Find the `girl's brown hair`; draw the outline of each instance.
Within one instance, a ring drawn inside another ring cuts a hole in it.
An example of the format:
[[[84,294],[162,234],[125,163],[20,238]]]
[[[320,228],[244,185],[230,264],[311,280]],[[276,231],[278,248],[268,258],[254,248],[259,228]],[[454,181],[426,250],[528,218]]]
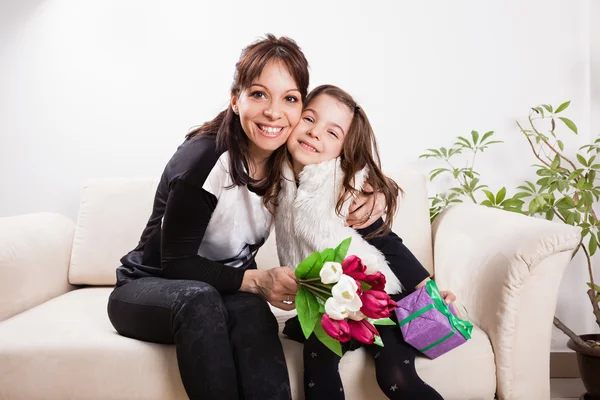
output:
[[[354,175],[367,166],[368,175],[366,181],[372,186],[375,193],[380,192],[385,196],[386,207],[384,224],[378,229],[368,235],[366,239],[387,233],[392,229],[393,221],[396,212],[398,195],[403,192],[397,183],[383,174],[381,167],[379,154],[375,134],[365,112],[347,92],[333,85],[322,85],[312,90],[306,98],[305,107],[309,105],[313,99],[321,95],[327,95],[348,106],[353,113],[352,121],[344,141],[342,151],[340,156],[341,168],[344,174],[343,184],[344,188],[337,203],[336,210],[340,216],[343,204],[346,200],[356,195],[357,191],[353,185]],[[364,223],[373,210],[372,208],[365,216]]]
[[[267,168],[268,176],[259,181],[253,179],[247,174],[250,169],[248,163],[249,150],[248,139],[241,125],[239,116],[229,106],[212,120],[189,132],[186,136],[188,140],[200,135],[216,136],[217,152],[229,151],[230,159],[229,171],[233,181],[232,186],[242,186],[247,185],[263,195],[263,203],[269,208],[274,202],[281,173],[281,165],[286,156],[286,146],[282,146],[273,152],[269,159]],[[285,37],[276,38],[273,34],[267,34],[265,39],[256,42],[244,48],[237,63],[231,90],[231,94],[238,97],[244,89],[248,88],[255,79],[259,77],[266,65],[271,61],[280,61],[285,65],[297,85],[303,101],[306,99],[309,82],[308,62],[300,48],[292,39]]]

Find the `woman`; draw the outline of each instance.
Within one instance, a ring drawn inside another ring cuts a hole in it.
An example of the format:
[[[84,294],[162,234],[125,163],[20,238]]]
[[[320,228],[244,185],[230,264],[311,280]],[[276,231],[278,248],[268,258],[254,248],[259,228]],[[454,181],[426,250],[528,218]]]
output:
[[[300,48],[292,40],[268,35],[265,39],[245,48],[236,66],[229,107],[214,118],[189,134],[167,165],[156,192],[153,211],[137,247],[121,259],[122,265],[117,270],[117,286],[109,298],[108,313],[112,324],[121,335],[156,343],[174,343],[182,382],[190,399],[291,399],[288,375],[276,321],[267,304],[286,310],[293,309],[297,286],[292,271],[286,266],[258,271],[253,257],[269,234],[275,197],[273,182],[279,182],[281,161],[285,153],[284,145],[292,129],[299,120],[309,81],[308,64]],[[373,204],[359,205],[351,224],[365,216],[365,209],[374,209]],[[374,217],[382,211],[375,209]]]

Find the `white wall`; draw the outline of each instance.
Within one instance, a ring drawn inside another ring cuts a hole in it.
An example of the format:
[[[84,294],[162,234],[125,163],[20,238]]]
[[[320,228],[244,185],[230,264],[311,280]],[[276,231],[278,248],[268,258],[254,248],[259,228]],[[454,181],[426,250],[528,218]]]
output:
[[[590,48],[598,49],[598,35],[590,44],[590,1],[538,0],[428,2],[351,0],[342,2],[310,1],[167,2],[149,1],[3,0],[0,4],[0,217],[43,210],[56,211],[75,218],[79,193],[84,180],[91,177],[157,175],[190,127],[209,119],[226,104],[234,66],[241,48],[265,32],[291,36],[302,46],[311,64],[311,86],[333,82],[353,93],[367,111],[378,134],[385,169],[417,168],[425,172],[433,166],[416,159],[426,148],[452,144],[454,138],[474,130],[496,130],[505,144],[484,154],[478,167],[494,190],[533,178],[530,152],[516,129],[515,120],[526,116],[530,106],[545,102],[556,105],[565,100],[573,101],[568,114],[578,124],[581,134],[567,140],[568,152],[590,139],[590,123],[598,130],[600,124],[590,116]],[[576,300],[586,272],[580,259],[571,266],[562,289],[558,314],[582,333],[593,328],[587,305]],[[596,72],[593,99],[597,112],[599,92]],[[564,347],[564,338],[557,332],[554,348]]]

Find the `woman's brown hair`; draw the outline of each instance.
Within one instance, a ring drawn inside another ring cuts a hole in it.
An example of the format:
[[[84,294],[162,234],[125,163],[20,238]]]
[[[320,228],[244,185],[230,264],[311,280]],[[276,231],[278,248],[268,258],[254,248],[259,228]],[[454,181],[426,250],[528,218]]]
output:
[[[327,95],[348,106],[353,113],[352,121],[344,141],[342,151],[340,156],[341,168],[344,174],[343,184],[344,188],[337,203],[336,212],[341,216],[341,210],[344,202],[358,193],[353,184],[354,177],[356,173],[366,167],[368,172],[366,181],[372,186],[375,193],[380,192],[385,196],[386,207],[384,224],[365,238],[370,238],[387,233],[392,229],[393,221],[396,212],[398,195],[402,190],[394,180],[384,175],[381,168],[380,159],[375,134],[365,112],[347,92],[333,85],[322,85],[312,90],[306,98],[305,107],[309,105],[313,99],[321,95]],[[371,209],[365,216],[364,223],[373,210]]]
[[[246,185],[263,195],[263,202],[269,209],[274,202],[281,173],[281,165],[286,156],[286,146],[282,146],[273,152],[268,161],[267,170],[269,172],[267,177],[259,181],[253,179],[247,174],[250,169],[248,163],[249,148],[248,139],[241,125],[239,116],[229,106],[212,120],[189,132],[186,136],[188,140],[198,135],[216,136],[216,142],[217,152],[229,151],[230,159],[230,173],[234,186],[242,186]],[[231,90],[231,94],[237,97],[260,75],[267,64],[271,61],[280,61],[285,65],[297,85],[303,101],[306,99],[309,82],[308,63],[300,48],[292,39],[285,37],[276,38],[273,34],[267,34],[265,39],[256,42],[244,48],[237,63]]]

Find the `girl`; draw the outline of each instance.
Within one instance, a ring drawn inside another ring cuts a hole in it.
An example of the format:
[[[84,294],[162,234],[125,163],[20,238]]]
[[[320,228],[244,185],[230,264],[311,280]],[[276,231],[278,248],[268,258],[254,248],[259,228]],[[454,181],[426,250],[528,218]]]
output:
[[[429,280],[429,273],[403,244],[401,239],[390,230],[397,205],[398,185],[382,173],[374,134],[365,113],[347,93],[335,86],[325,85],[316,88],[309,94],[300,121],[291,134],[287,143],[289,159],[284,162],[282,170],[283,176],[276,213],[276,237],[280,263],[294,267],[312,252],[334,247],[346,237],[353,236],[348,255],[354,254],[364,260],[366,265],[382,272],[385,278],[385,290],[395,301],[420,287]],[[443,399],[438,393],[419,378],[415,370],[414,361],[418,351],[404,342],[399,326],[377,326],[385,347],[372,344],[365,346],[375,359],[377,380],[382,391],[391,399]],[[306,399],[344,399],[344,392],[338,369],[340,358],[322,344],[314,334],[304,344],[304,386]],[[367,182],[386,197],[387,208],[385,220],[379,219],[369,227],[357,231],[345,226],[344,221],[352,199]],[[295,340],[305,342],[297,317],[287,320],[284,333]],[[353,339],[341,345],[344,352],[358,348],[363,344]],[[456,298],[451,292],[442,292],[447,302]]]

